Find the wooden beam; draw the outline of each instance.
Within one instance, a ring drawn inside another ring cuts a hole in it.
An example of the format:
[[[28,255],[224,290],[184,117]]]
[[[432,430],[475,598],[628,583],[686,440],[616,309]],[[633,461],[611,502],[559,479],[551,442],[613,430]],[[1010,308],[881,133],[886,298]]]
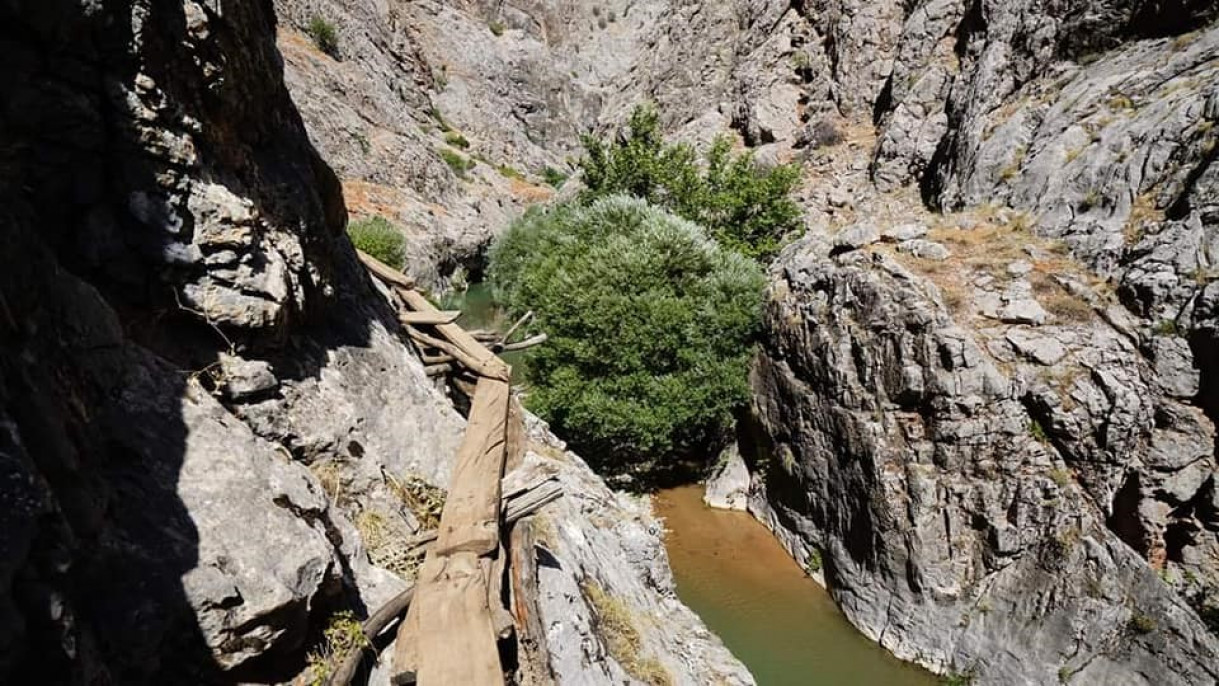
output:
[[[505,381],[483,378],[478,381],[472,403],[466,430],[460,445],[440,523],[436,551],[440,556],[462,550],[481,555],[489,555],[497,549],[499,541],[500,499],[506,444],[506,426],[510,396],[509,386]]]
[[[398,317],[403,324],[410,325],[426,325],[449,324],[455,322],[461,315],[461,311],[444,311],[438,310],[434,312],[429,312],[407,311],[399,313]]]
[[[452,354],[478,374],[484,376],[505,381],[509,380],[510,368],[485,346],[471,336],[461,327],[455,324],[438,324],[435,328],[438,333],[462,353],[458,355],[449,350],[442,351]],[[395,292],[409,309],[418,312],[434,312],[438,310],[421,294],[411,289],[398,288]],[[463,357],[470,359],[469,364]]]
[[[412,279],[368,254],[357,249],[357,254],[360,260],[371,273],[377,278],[390,286],[407,289],[413,289],[416,285]]]
[[[550,667],[545,628],[541,618],[538,595],[536,545],[532,522],[527,519],[514,524],[510,534],[510,587],[517,640],[519,669],[516,682],[522,686],[549,686],[555,683]]]
[[[420,570],[419,593],[415,603],[421,618],[426,618],[426,629],[417,634],[419,664],[418,679],[419,686],[443,686],[460,684],[500,686],[504,683],[492,615],[488,606],[488,590],[487,577],[492,561],[472,552],[457,552],[451,555],[431,555]]]

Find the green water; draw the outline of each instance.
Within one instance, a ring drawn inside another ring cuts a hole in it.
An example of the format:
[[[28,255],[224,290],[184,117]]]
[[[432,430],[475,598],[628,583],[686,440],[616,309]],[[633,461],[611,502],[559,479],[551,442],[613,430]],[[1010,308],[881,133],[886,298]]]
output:
[[[823,589],[808,577],[762,525],[745,513],[714,510],[703,505],[701,486],[687,486],[660,492],[654,500],[657,514],[665,519],[667,548],[680,599],[693,609],[751,671],[760,686],[936,686],[935,676],[913,665],[902,662],[854,630]]]

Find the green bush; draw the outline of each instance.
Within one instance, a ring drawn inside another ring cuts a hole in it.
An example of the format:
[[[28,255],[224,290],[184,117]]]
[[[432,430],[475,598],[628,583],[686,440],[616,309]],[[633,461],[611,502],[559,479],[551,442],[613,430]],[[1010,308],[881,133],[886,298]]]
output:
[[[333,23],[320,16],[315,15],[310,20],[305,30],[318,49],[330,56],[337,59],[338,55],[338,35],[337,30]]]
[[[557,190],[561,189],[568,179],[568,175],[559,170],[549,166],[547,166],[540,172],[544,182],[551,186]]]
[[[759,265],[708,240],[701,228],[638,199],[612,196],[587,206],[572,204],[530,210],[491,246],[489,278],[512,318],[530,309],[537,313],[536,326],[549,335],[547,343],[533,350],[530,360],[528,404],[588,458],[604,468],[618,470],[674,456],[700,455],[731,426],[733,411],[748,399],[747,371],[752,342],[758,328],[764,279]]]
[[[348,233],[354,247],[401,271],[405,264],[405,240],[401,231],[385,218],[380,215],[348,223]]]
[[[658,115],[653,108],[640,106],[632,114],[627,129],[607,142],[588,135],[581,138],[587,155],[580,162],[587,188],[581,196],[585,202],[616,194],[627,194],[644,199],[703,226],[722,244],[747,256],[765,260],[777,253],[785,236],[798,232],[802,227],[800,210],[790,196],[799,180],[799,168],[793,164],[767,168],[758,164],[749,153],[732,156],[730,139],[721,136],[712,143],[701,166],[693,147],[683,144],[665,144],[661,135]]]
[[[468,149],[470,145],[469,141],[461,134],[456,132],[450,131],[444,137],[445,142],[449,145],[463,149]]]
[[[460,178],[467,178],[467,172],[477,166],[477,162],[471,158],[467,158],[453,151],[446,149],[440,149],[439,154],[445,162]]]

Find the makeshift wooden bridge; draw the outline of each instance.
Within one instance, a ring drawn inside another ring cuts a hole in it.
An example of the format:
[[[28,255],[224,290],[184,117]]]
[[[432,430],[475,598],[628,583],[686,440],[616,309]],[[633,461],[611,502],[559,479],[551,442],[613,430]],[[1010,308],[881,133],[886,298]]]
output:
[[[545,650],[545,637],[536,606],[536,563],[532,530],[522,518],[562,495],[557,480],[543,476],[532,480],[518,472],[507,480],[515,486],[504,488],[504,474],[520,466],[526,449],[522,410],[509,389],[511,369],[492,349],[517,349],[545,341],[543,335],[513,346],[506,342],[512,331],[489,346],[455,323],[458,313],[438,310],[415,287],[411,279],[362,252],[359,257],[371,273],[390,290],[403,329],[420,350],[430,375],[451,374],[455,386],[471,396],[467,428],[459,447],[438,529],[418,536],[412,546],[429,546],[415,585],[395,598],[364,622],[364,633],[371,639],[383,632],[404,610],[407,616],[398,627],[392,667],[392,683],[428,686],[503,684],[505,668],[500,659],[500,642],[515,639],[519,682],[550,683]],[[349,684],[365,651],[357,651],[336,670],[329,683]]]

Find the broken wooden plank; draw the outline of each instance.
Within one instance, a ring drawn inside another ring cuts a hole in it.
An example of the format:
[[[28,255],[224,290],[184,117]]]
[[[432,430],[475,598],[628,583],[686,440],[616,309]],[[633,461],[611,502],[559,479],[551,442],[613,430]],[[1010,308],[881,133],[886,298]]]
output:
[[[435,328],[438,333],[463,354],[458,355],[449,350],[443,351],[452,354],[465,364],[464,356],[472,360],[467,366],[480,375],[505,381],[509,380],[510,368],[486,347],[471,336],[461,327],[455,324],[438,324]],[[399,288],[395,291],[409,309],[418,312],[432,312],[437,310],[423,295],[413,290]]]
[[[461,315],[461,311],[450,311],[439,310],[432,312],[408,311],[399,313],[398,318],[403,324],[410,325],[428,325],[449,324],[455,322]]]
[[[451,364],[444,363],[440,364],[434,364],[425,366],[424,371],[427,376],[432,377],[440,376],[453,372],[453,367]]]
[[[545,629],[541,617],[538,593],[536,544],[532,521],[524,520],[513,526],[509,538],[510,566],[510,590],[517,637],[519,669],[516,682],[522,686],[548,686],[555,683],[550,667]]]
[[[504,683],[492,618],[488,605],[487,575],[492,561],[471,552],[460,551],[449,555],[430,555],[420,572],[419,589],[415,604],[421,618],[426,618],[426,629],[417,633],[418,683],[422,686],[441,686],[463,684],[496,686]]]
[[[388,285],[405,289],[413,289],[415,285],[414,280],[399,271],[385,264],[371,255],[357,249],[357,254],[360,260],[373,275]]]
[[[495,551],[499,543],[500,498],[506,444],[506,428],[510,391],[507,382],[483,377],[477,383],[465,433],[458,450],[449,492],[441,516],[436,551],[439,556],[463,550],[485,556]]]

